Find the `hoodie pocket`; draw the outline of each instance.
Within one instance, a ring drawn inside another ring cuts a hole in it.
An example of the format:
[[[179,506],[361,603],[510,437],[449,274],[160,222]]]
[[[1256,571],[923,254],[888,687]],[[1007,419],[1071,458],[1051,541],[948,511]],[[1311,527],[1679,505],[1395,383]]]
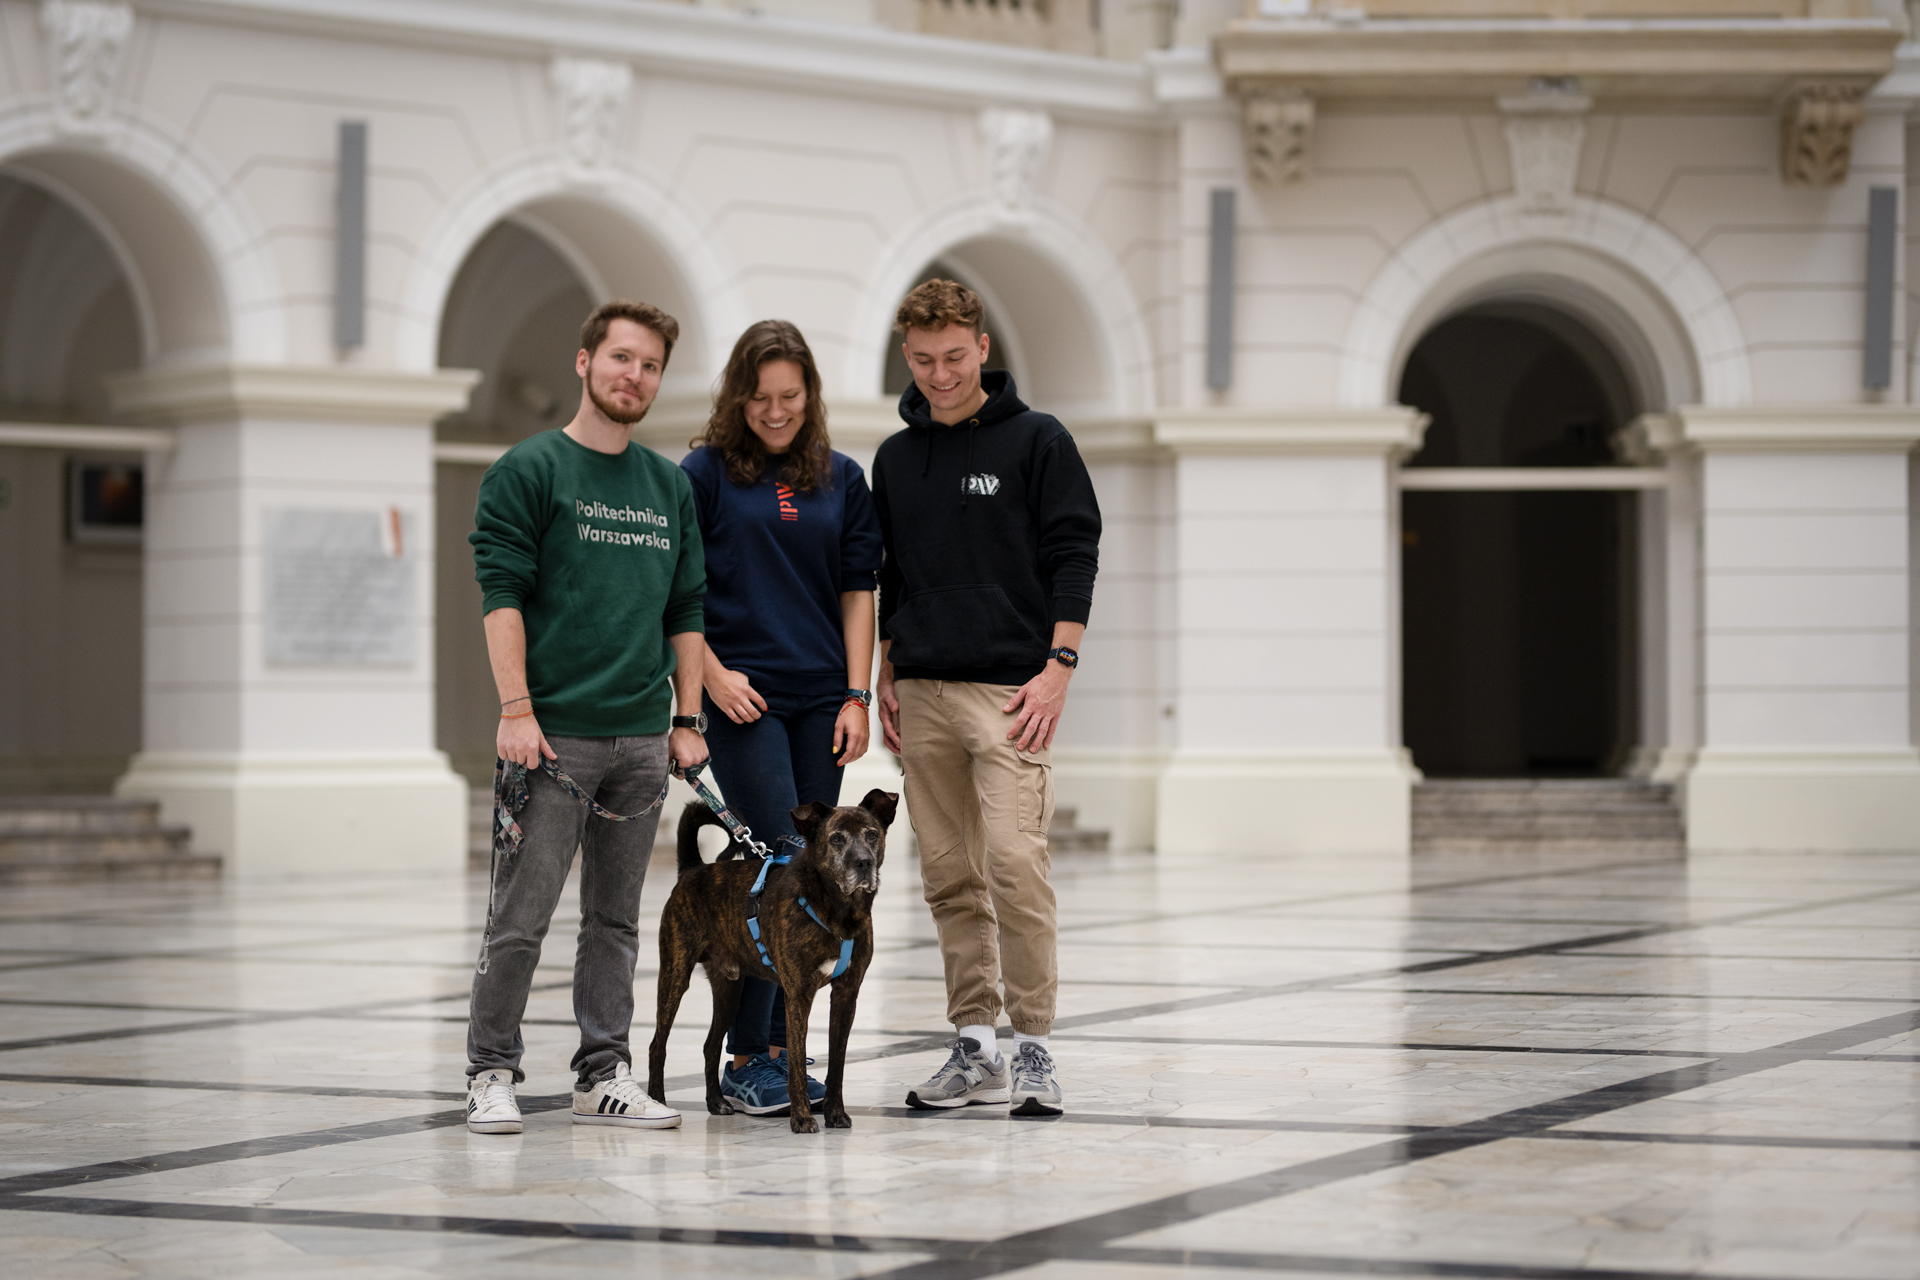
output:
[[[1006,592],[995,584],[941,588],[914,592],[889,621],[888,634],[893,643],[889,658],[896,665],[938,668],[966,668],[1013,665],[1040,661],[1045,647],[1031,628],[1020,618]]]

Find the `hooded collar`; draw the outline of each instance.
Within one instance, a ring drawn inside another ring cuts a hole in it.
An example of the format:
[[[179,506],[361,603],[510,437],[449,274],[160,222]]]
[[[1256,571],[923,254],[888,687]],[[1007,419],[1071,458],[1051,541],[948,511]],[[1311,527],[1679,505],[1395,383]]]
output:
[[[982,386],[988,398],[976,415],[951,425],[936,422],[931,416],[929,402],[916,384],[910,382],[899,402],[899,414],[908,427],[931,430],[950,429],[973,426],[988,427],[1027,411],[1028,407],[1019,399],[1012,374],[1004,370],[990,370],[982,373]]]
[[[1011,374],[1005,370],[983,372],[981,384],[988,398],[977,413],[955,424],[939,424],[930,415],[929,403],[916,384],[910,384],[901,397],[899,413],[909,428],[925,431],[922,477],[930,475],[935,430],[964,430],[966,434],[965,466],[960,492],[960,506],[964,511],[969,504],[965,477],[971,474],[973,466],[973,442],[975,431],[983,427],[990,427],[1027,411],[1027,407],[1018,397]]]

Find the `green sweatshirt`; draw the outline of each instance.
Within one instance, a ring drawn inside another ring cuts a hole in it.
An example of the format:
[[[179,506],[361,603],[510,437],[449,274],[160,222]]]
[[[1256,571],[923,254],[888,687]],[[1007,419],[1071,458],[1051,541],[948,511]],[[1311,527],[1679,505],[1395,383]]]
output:
[[[677,662],[667,637],[702,630],[705,566],[691,487],[681,468],[636,443],[617,456],[588,449],[559,430],[548,430],[517,444],[488,469],[480,486],[472,544],[485,613],[507,606],[521,610],[526,625],[528,689],[543,733],[574,737],[638,736],[665,733],[673,710],[669,681]]]

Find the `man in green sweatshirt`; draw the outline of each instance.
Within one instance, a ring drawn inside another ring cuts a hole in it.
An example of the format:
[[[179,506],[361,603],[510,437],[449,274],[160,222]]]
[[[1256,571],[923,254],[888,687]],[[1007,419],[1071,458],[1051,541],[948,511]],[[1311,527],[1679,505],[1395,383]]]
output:
[[[472,535],[490,659],[502,706],[496,745],[504,784],[495,805],[510,805],[515,773],[525,770],[525,804],[511,811],[521,833],[518,848],[497,836],[488,925],[472,990],[468,1042],[468,1128],[480,1133],[518,1133],[523,1128],[514,1086],[523,1080],[520,1024],[542,945],[577,846],[582,851],[580,920],[572,999],[582,1039],[574,1058],[573,1122],[661,1129],[680,1125],[679,1114],[648,1098],[632,1075],[629,1043],[640,899],[669,762],[682,770],[706,760],[702,716],[704,559],[689,481],[681,468],[631,440],[630,431],[655,398],[679,326],[655,306],[616,301],[597,308],[583,327],[575,368],[584,383],[578,412],[565,428],[538,434],[507,451],[483,477]]]

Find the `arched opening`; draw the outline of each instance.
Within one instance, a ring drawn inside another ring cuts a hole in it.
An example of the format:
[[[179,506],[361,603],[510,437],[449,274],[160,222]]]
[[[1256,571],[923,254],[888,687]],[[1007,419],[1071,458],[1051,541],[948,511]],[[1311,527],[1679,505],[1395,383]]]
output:
[[[143,460],[139,454],[0,445],[0,598],[14,605],[0,611],[0,725],[0,793],[106,793],[141,744]],[[0,421],[19,423],[102,423],[110,420],[106,377],[138,366],[155,342],[142,316],[142,292],[91,212],[38,181],[0,171]],[[203,337],[190,320],[171,330],[177,340],[192,343]]]
[[[1601,777],[1621,771],[1636,739],[1636,523],[1633,493],[1605,491],[1419,491],[1402,493],[1402,638],[1404,739],[1417,765],[1431,777]],[[1531,301],[1493,301],[1475,305],[1439,321],[1420,338],[1404,364],[1398,398],[1432,416],[1423,447],[1409,467],[1594,467],[1613,463],[1612,439],[1642,407],[1629,365],[1597,330],[1564,311]]]
[[[1022,399],[1071,423],[1076,417],[1111,413],[1115,378],[1109,376],[1097,335],[1102,331],[1078,287],[1056,264],[1033,247],[1007,239],[988,237],[965,241],[944,251],[913,278],[913,285],[934,277],[951,278],[980,294],[987,307],[987,331],[991,337],[988,367],[1011,370]],[[898,396],[911,381],[896,335],[888,334],[883,389],[888,396]]]
[[[563,427],[576,412],[581,386],[573,370],[580,325],[597,303],[616,296],[652,302],[679,318],[683,327],[648,426],[686,416],[685,406],[705,403],[701,327],[685,283],[664,253],[623,214],[591,202],[554,198],[530,206],[492,225],[468,252],[447,293],[439,327],[439,366],[480,370],[482,376],[465,410],[441,420],[435,434],[441,443],[484,447],[460,461],[442,461],[436,468],[436,728],[438,744],[472,785],[490,790],[496,726],[493,683],[480,621],[481,596],[473,574],[469,535],[488,446],[496,451],[542,431]]]

